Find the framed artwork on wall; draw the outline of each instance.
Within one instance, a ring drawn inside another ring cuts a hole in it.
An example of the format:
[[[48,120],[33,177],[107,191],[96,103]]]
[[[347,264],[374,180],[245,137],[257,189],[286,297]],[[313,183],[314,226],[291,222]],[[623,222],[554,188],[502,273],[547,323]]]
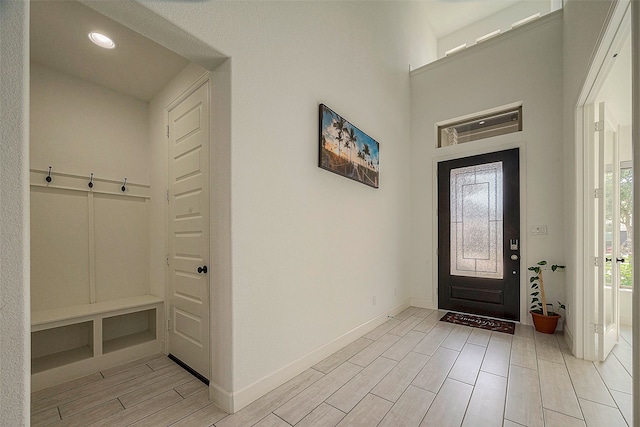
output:
[[[379,143],[323,104],[319,104],[319,167],[370,186],[375,188],[379,188]]]

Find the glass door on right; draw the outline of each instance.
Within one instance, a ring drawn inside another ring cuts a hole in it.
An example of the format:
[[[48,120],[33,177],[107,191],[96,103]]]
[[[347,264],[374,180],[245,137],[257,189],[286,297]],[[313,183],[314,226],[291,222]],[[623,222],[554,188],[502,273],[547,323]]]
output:
[[[600,361],[605,359],[619,340],[620,316],[620,289],[632,285],[632,247],[631,240],[633,227],[632,208],[632,195],[633,171],[628,161],[621,163],[621,156],[626,157],[620,146],[620,127],[614,119],[604,102],[598,104],[598,120],[596,140],[598,141],[598,186],[600,194],[598,200],[598,257],[603,268],[598,268],[597,307],[597,350]]]
[[[621,157],[620,161],[619,178],[619,188],[618,192],[619,196],[619,241],[618,252],[620,257],[618,271],[620,291],[630,293],[633,289],[633,245],[632,241],[633,231],[633,164],[631,160],[623,160],[622,155],[626,151],[622,140],[620,146]],[[624,316],[631,318],[631,314],[626,312],[622,307],[623,304],[621,300],[621,318]],[[621,325],[628,323],[621,320]]]
[[[615,36],[610,45],[608,59],[601,64],[599,75],[593,85],[584,109],[585,128],[588,138],[584,167],[587,180],[584,195],[589,208],[585,213],[589,231],[585,234],[586,252],[594,261],[587,259],[584,270],[587,307],[585,329],[585,356],[594,360],[605,360],[611,351],[625,360],[631,360],[633,293],[633,245],[633,197],[632,193],[633,179],[632,128],[634,124],[632,106],[632,50],[630,32],[631,22],[627,3]],[[628,362],[625,369],[631,374],[632,368]]]

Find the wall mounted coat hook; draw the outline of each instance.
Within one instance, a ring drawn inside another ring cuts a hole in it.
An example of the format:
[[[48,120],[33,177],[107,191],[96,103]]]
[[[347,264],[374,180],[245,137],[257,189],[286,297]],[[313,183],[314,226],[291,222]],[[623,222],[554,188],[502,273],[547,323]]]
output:
[[[52,169],[52,166],[48,166],[48,174],[46,178],[45,179],[47,183],[51,183],[52,181],[51,173]]]
[[[127,179],[125,176],[123,184],[121,188],[121,191],[124,192],[126,191],[126,187]]]
[[[93,175],[95,174],[91,173],[90,174],[90,180],[88,184],[88,186],[89,188],[93,188]]]

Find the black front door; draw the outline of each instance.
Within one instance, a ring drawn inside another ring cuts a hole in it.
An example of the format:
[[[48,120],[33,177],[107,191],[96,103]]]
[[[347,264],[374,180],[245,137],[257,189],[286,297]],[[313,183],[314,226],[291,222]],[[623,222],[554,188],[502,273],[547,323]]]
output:
[[[438,163],[438,288],[439,308],[514,320],[520,320],[520,244],[519,173],[519,149],[502,151]]]

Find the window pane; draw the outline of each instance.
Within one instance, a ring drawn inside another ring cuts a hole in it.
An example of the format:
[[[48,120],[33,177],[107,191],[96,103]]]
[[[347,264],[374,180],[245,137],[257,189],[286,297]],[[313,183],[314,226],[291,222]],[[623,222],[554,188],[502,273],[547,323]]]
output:
[[[519,107],[514,109],[477,117],[464,121],[449,123],[438,127],[438,147],[445,147],[496,136],[521,131],[522,129],[522,109]]]
[[[451,275],[473,277],[483,277],[499,279],[503,279],[503,260],[502,161],[482,165],[452,169],[450,181],[451,248]]]
[[[617,235],[614,239],[614,231],[616,226],[619,227],[619,224],[614,224],[614,208],[613,204],[616,199],[614,195],[614,183],[615,175],[613,170],[614,146],[616,139],[615,135],[607,127],[605,131],[604,152],[605,165],[604,182],[604,227],[606,244],[605,251],[605,266],[604,301],[604,323],[605,330],[615,322],[614,316],[616,304],[614,296],[614,281],[612,263],[617,261],[613,259],[616,254],[613,249],[614,241],[617,241]]]
[[[620,272],[620,286],[626,288],[632,288],[633,284],[633,246],[632,242],[633,226],[633,171],[631,167],[621,167],[620,172],[620,242],[619,255],[626,260],[619,264]]]

